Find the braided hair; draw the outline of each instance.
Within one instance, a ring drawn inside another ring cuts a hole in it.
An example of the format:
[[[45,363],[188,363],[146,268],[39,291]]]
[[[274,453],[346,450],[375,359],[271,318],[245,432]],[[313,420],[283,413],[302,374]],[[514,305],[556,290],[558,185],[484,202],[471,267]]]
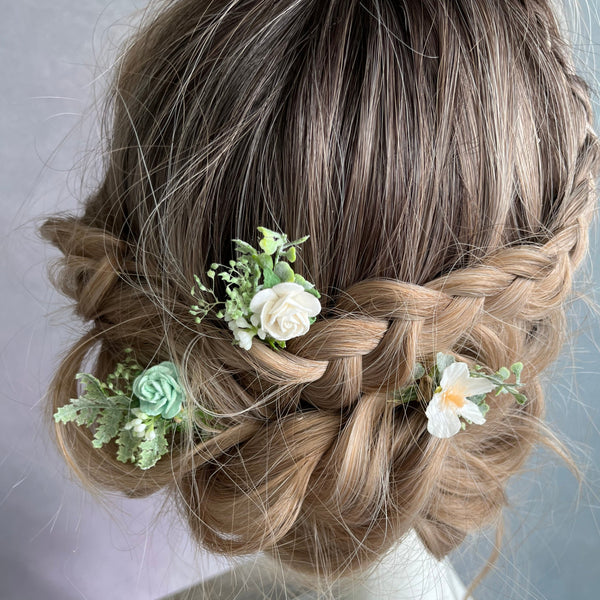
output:
[[[75,375],[95,349],[93,368],[99,378],[109,373],[130,346],[142,363],[171,359],[180,369],[191,404],[217,416],[223,428],[209,439],[174,436],[169,454],[148,472],[115,460],[114,448],[91,449],[91,432],[71,424],[55,428],[59,445],[71,467],[93,489],[113,489],[135,497],[166,489],[180,506],[198,543],[219,554],[244,554],[264,549],[299,571],[333,577],[368,567],[412,527],[435,557],[447,555],[470,532],[500,521],[508,479],[519,472],[536,443],[545,443],[566,456],[560,443],[544,423],[544,395],[538,376],[558,355],[566,335],[565,310],[574,272],[586,254],[600,158],[586,82],[576,72],[548,0],[302,1],[177,0],[164,3],[129,41],[116,69],[105,112],[110,121],[104,178],[84,204],[83,214],[48,217],[41,234],[65,253],[53,276],[90,329],[65,355],[51,384],[51,412],[77,393]],[[323,310],[308,332],[277,352],[258,342],[248,352],[232,345],[232,334],[219,319],[207,316],[198,327],[189,313],[192,276],[233,258],[233,239],[254,240],[257,224],[287,232],[291,239],[310,234],[295,268],[321,291]],[[422,405],[389,403],[390,391],[406,385],[416,361],[428,362],[438,349],[493,369],[520,359],[528,402],[520,406],[508,394],[495,397],[484,427],[472,427],[447,441],[429,436]]]

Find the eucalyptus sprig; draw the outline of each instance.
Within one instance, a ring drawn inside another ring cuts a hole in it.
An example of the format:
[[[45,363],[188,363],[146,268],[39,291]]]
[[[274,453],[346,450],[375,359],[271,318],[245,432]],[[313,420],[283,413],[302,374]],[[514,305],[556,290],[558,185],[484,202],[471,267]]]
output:
[[[426,402],[427,431],[433,436],[439,438],[449,438],[465,427],[467,423],[481,425],[486,422],[485,416],[490,408],[485,401],[488,393],[496,390],[496,395],[503,393],[511,393],[519,404],[525,403],[528,399],[516,389],[523,384],[520,379],[523,366],[521,362],[514,362],[509,369],[503,366],[493,374],[484,373],[481,366],[477,365],[471,370],[465,361],[456,361],[453,355],[438,352],[434,363],[427,372],[421,363],[416,362],[412,375],[412,383],[400,390],[394,391],[391,402],[407,403],[417,399]],[[515,382],[506,382],[512,371],[515,376]]]
[[[394,390],[392,397],[393,402],[403,404],[418,400],[429,400],[422,391],[428,389],[434,393],[439,390],[442,376],[446,367],[455,362],[454,355],[438,352],[434,363],[427,372],[423,364],[416,362],[411,376],[412,383],[399,390]],[[474,371],[470,369],[470,376],[484,378],[494,383],[496,396],[502,393],[511,393],[519,404],[527,403],[527,397],[516,389],[524,385],[520,378],[524,365],[520,362],[515,362],[508,368],[503,366],[493,374],[489,374],[482,371],[483,367],[479,365],[474,365]],[[467,397],[479,406],[484,416],[490,408],[484,401],[488,394],[479,394]],[[515,382],[510,382],[505,381],[510,377],[511,371],[515,376]]]

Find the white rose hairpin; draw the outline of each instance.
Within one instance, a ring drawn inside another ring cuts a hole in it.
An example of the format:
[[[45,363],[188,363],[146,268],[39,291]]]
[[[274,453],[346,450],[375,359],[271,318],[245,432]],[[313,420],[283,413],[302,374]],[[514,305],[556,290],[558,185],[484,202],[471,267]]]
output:
[[[250,351],[255,335],[275,349],[285,348],[287,340],[305,334],[321,310],[320,294],[310,282],[294,272],[290,264],[296,260],[296,246],[308,240],[308,235],[289,243],[286,234],[280,234],[263,227],[257,227],[263,237],[259,242],[261,253],[243,240],[235,239],[238,260],[229,260],[229,267],[213,262],[206,274],[214,282],[209,290],[195,274],[196,285],[190,292],[194,296],[202,292],[211,294],[216,301],[210,302],[200,298],[191,308],[190,313],[195,316],[199,324],[209,311],[221,303],[225,306],[215,314],[227,322],[234,335],[233,344]],[[214,289],[215,277],[220,277],[226,284],[227,301],[217,300]],[[218,268],[225,269],[216,274]]]
[[[437,352],[436,360],[428,373],[422,364],[417,362],[412,375],[413,383],[394,392],[392,402],[405,403],[422,399],[424,394],[433,389],[433,396],[429,399],[425,413],[428,420],[427,430],[430,434],[439,438],[449,438],[465,428],[466,423],[479,425],[485,423],[489,406],[485,401],[488,393],[496,390],[496,395],[503,393],[511,393],[519,404],[524,404],[528,399],[516,389],[524,384],[519,380],[524,365],[520,362],[513,363],[510,368],[502,367],[493,374],[483,373],[481,365],[475,365],[474,370],[470,370],[466,362],[457,361],[451,354]],[[516,380],[510,383],[506,381],[512,372]]]

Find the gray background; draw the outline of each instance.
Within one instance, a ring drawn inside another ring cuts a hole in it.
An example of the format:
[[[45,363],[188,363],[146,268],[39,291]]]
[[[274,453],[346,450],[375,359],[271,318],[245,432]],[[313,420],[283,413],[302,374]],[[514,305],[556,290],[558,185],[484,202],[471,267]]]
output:
[[[226,562],[194,549],[183,526],[171,514],[156,520],[157,499],[129,501],[111,496],[109,511],[69,478],[67,470],[50,441],[49,424],[43,420],[43,393],[61,352],[80,333],[80,326],[64,308],[65,301],[50,288],[45,275],[45,263],[56,254],[34,236],[35,219],[46,213],[75,208],[94,182],[80,179],[82,167],[94,164],[93,144],[98,132],[93,105],[119,39],[128,32],[132,11],[144,8],[143,0],[19,0],[0,0],[0,157],[1,247],[0,376],[3,407],[0,434],[0,599],[154,599],[225,569]],[[574,477],[551,455],[541,450],[533,458],[526,474],[512,482],[505,540],[497,566],[474,595],[479,599],[504,598],[596,600],[600,594],[599,476],[600,438],[598,342],[599,324],[595,307],[578,300],[569,312],[574,337],[547,378],[549,420],[569,442],[582,466],[588,465],[587,478],[580,490]],[[598,10],[594,0],[569,19],[581,71],[599,88],[594,62],[600,35]],[[464,581],[475,575],[491,548],[492,532],[486,532],[477,540],[469,540],[452,558]],[[579,289],[595,299],[600,279],[592,269],[599,257],[598,220],[591,235],[591,254],[585,270],[579,273]]]

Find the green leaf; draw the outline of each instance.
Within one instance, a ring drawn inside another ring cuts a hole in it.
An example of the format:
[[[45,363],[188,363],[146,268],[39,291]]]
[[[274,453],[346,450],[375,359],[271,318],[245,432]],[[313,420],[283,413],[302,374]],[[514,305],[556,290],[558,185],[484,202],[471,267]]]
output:
[[[140,452],[138,463],[141,469],[148,469],[154,466],[158,461],[168,450],[168,443],[165,436],[165,424],[164,420],[160,419],[156,422],[155,431],[156,435],[154,439],[150,440],[145,439],[139,444]]]
[[[440,352],[436,353],[436,363],[439,375],[441,377],[446,367],[455,362],[455,359],[453,355],[447,354]]]
[[[130,430],[121,429],[121,430],[116,440],[118,447],[117,456],[117,460],[124,463],[131,462],[135,462],[135,455],[140,439],[135,437]]]
[[[215,271],[211,269],[212,270],[207,271],[207,276],[212,279],[214,279],[215,275]]]
[[[272,238],[262,238],[259,243],[260,246],[266,254],[271,255],[275,253],[280,245]]]
[[[288,263],[284,262],[278,262],[275,266],[274,270],[275,276],[279,277],[282,282],[294,282],[294,273],[292,269]]]
[[[260,268],[273,270],[273,261],[272,257],[267,254],[261,254],[256,256],[256,261],[260,267]]]
[[[505,380],[510,376],[510,372],[507,368],[503,366],[498,370],[496,374],[504,381]]]
[[[270,288],[279,283],[281,283],[281,279],[276,275],[273,270],[267,268],[263,270],[264,288]]]
[[[489,410],[489,406],[487,403],[483,402],[484,403],[479,404],[480,411],[481,411],[483,416],[485,416]]]
[[[91,374],[85,373],[77,373],[75,378],[82,382],[85,388],[85,397],[87,399],[102,403],[105,401],[106,395],[105,391],[106,387],[101,381]]]
[[[288,237],[265,227],[260,226],[256,228],[265,238],[269,238],[277,240],[281,240],[282,237]]]
[[[54,415],[55,422],[60,423],[58,422],[67,423],[73,421],[77,418],[77,408],[72,404],[67,404],[57,409]]]
[[[232,239],[236,244],[236,248],[239,253],[244,254],[248,254],[252,255],[256,254],[256,251],[251,245],[244,241],[239,239]]]
[[[286,251],[285,255],[288,261],[292,263],[295,262],[296,258],[296,250],[294,246],[292,246]]]
[[[469,396],[468,399],[476,404],[480,405],[486,397],[488,395],[484,393],[481,394],[473,395],[474,396]]]
[[[516,400],[519,404],[525,404],[527,401],[527,399],[525,395],[521,393],[516,392],[515,391],[514,396]]]
[[[521,362],[517,362],[512,364],[510,368],[511,370],[514,374],[516,379],[516,383],[520,383],[520,376],[523,369],[523,363]]]
[[[308,235],[306,235],[290,243],[293,245],[297,245],[303,243],[307,240],[308,240],[310,236]]]
[[[400,390],[395,390],[392,396],[395,402],[402,404],[417,400],[418,398],[417,390],[417,386],[412,385],[404,388]]]
[[[98,419],[98,426],[94,435],[94,439],[92,445],[96,448],[100,448],[118,435],[121,423],[126,415],[121,408],[116,407],[114,408],[108,408],[103,410]]]
[[[300,285],[302,285],[305,290],[313,295],[318,298],[322,296],[316,289],[313,284],[307,281],[299,274],[294,274],[294,282]]]
[[[425,373],[425,369],[423,365],[419,362],[416,362],[413,369],[412,374],[412,378],[415,380],[420,379]]]
[[[87,405],[77,409],[79,412],[75,420],[78,425],[85,425],[91,427],[94,423],[98,417],[100,413],[100,407],[96,406],[91,406]]]

